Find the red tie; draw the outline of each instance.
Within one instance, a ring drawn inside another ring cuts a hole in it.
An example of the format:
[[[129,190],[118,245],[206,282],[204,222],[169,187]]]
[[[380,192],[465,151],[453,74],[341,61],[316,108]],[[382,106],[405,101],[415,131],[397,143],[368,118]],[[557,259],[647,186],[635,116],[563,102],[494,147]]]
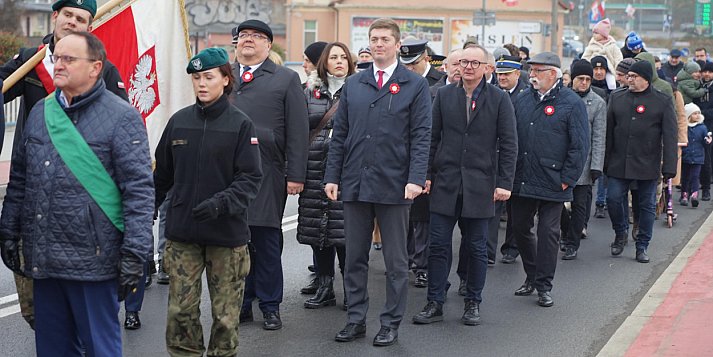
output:
[[[383,84],[383,79],[384,71],[382,70],[378,70],[377,73],[379,77],[378,76],[377,86],[380,90],[382,88]]]

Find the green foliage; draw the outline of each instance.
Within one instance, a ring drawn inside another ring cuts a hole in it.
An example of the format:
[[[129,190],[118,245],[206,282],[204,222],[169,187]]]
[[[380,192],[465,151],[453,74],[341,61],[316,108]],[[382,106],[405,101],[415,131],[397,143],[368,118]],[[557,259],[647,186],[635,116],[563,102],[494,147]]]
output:
[[[6,32],[0,32],[0,66],[6,62],[11,59],[14,55],[18,53],[19,49],[25,45],[25,44],[22,38],[12,33]]]
[[[278,53],[283,60],[286,58],[285,51],[285,49],[278,44],[273,42],[272,45],[272,51]]]

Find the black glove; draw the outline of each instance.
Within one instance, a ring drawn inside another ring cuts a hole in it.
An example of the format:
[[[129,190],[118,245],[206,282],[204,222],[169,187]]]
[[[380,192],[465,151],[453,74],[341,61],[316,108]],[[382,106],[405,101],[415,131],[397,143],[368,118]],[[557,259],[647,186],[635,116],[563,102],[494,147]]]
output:
[[[602,171],[598,170],[590,170],[590,175],[592,183],[593,182],[597,180],[601,175],[602,177]]]
[[[663,173],[663,180],[665,181],[669,181],[667,180],[672,179],[677,175],[674,173]]]
[[[128,255],[123,255],[120,262],[119,284],[118,293],[118,301],[122,301],[131,293],[135,291],[139,281],[143,277],[144,267],[144,263],[136,256],[130,254]]]
[[[19,240],[17,239],[11,238],[3,235],[0,239],[0,251],[3,263],[12,271],[20,275],[24,275],[21,269],[20,256]]]
[[[220,216],[220,208],[215,199],[206,199],[195,207],[192,211],[192,215],[200,222],[203,222],[216,219]]]

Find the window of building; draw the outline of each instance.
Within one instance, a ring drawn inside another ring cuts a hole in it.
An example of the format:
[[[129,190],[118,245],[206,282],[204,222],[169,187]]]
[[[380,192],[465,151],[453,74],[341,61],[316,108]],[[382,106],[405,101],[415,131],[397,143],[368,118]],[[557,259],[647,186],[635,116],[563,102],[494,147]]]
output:
[[[309,45],[317,41],[317,20],[305,20],[304,23],[303,44],[303,48],[305,48]]]

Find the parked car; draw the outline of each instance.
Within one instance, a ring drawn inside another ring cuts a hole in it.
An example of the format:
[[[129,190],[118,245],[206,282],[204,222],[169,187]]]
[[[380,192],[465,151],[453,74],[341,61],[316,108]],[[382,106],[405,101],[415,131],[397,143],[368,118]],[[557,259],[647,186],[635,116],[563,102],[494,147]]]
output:
[[[563,43],[563,47],[562,51],[563,57],[568,57],[577,58],[584,50],[584,46],[583,42],[575,40],[564,40]]]

